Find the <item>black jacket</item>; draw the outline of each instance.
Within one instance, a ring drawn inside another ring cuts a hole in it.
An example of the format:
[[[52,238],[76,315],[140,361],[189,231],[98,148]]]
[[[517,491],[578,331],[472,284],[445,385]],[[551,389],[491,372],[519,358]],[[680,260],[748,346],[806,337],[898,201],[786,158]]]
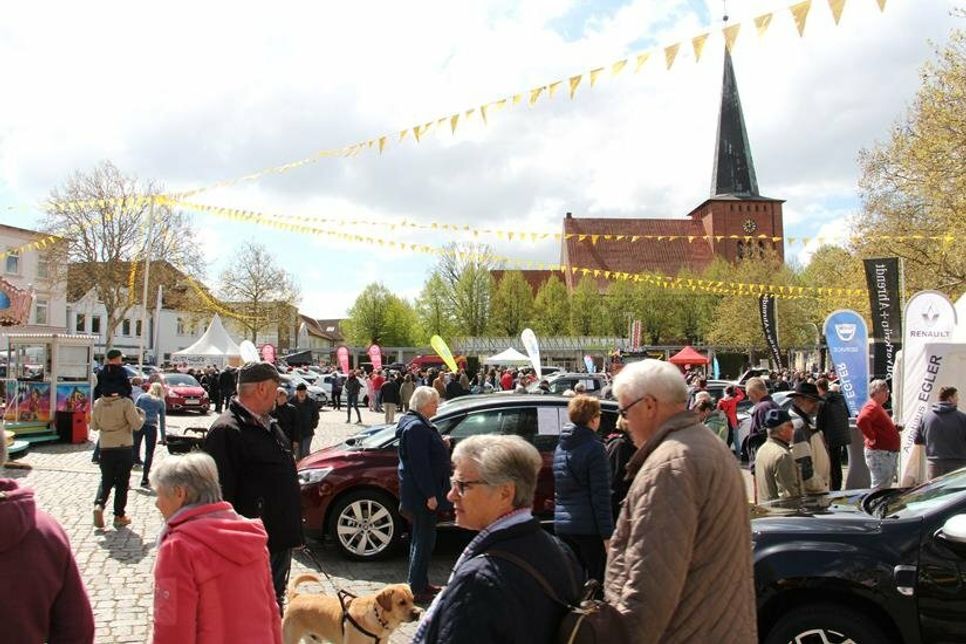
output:
[[[301,435],[299,431],[297,410],[290,402],[283,405],[277,405],[272,415],[277,421],[281,430],[291,444],[301,441]]]
[[[356,397],[359,395],[361,388],[361,383],[357,377],[353,376],[348,378],[345,383],[344,387],[347,397],[351,398]]]
[[[844,397],[840,392],[830,391],[825,395],[817,413],[816,422],[817,428],[823,431],[826,440],[831,448],[836,448],[849,445],[851,441],[851,435],[849,423],[849,411]]]
[[[217,465],[224,500],[230,503],[239,514],[251,518],[261,518],[268,535],[268,549],[274,551],[296,547],[304,543],[301,524],[300,488],[290,447],[276,422],[271,422],[271,431],[262,426],[233,398],[226,410],[212,424],[204,444],[204,450],[212,456]]]
[[[583,582],[583,575],[569,549],[543,530],[535,518],[527,522],[494,532],[483,539],[466,557],[440,596],[421,642],[464,644],[484,643],[517,644],[531,644],[552,642],[565,611],[563,607],[553,602],[530,574],[512,562],[491,556],[479,556],[491,550],[503,550],[524,559],[540,572],[563,601],[574,601]]]
[[[399,405],[400,403],[399,383],[393,379],[389,379],[380,387],[381,399],[382,403],[389,403]]]
[[[106,364],[97,372],[97,379],[93,395],[93,401],[102,396],[109,396],[115,394],[126,397],[130,397],[132,393],[132,387],[127,372],[123,366],[114,364]]]
[[[219,374],[218,383],[220,389],[223,397],[227,398],[234,395],[236,387],[236,372],[230,369],[226,369]]]
[[[468,394],[469,392],[465,390],[456,378],[452,378],[450,382],[446,386],[446,399],[451,400]]]
[[[296,414],[296,423],[298,435],[303,439],[314,435],[314,431],[318,424],[319,420],[319,413],[318,408],[314,400],[307,396],[303,402],[299,402],[298,397],[292,397],[289,404],[294,407]]]

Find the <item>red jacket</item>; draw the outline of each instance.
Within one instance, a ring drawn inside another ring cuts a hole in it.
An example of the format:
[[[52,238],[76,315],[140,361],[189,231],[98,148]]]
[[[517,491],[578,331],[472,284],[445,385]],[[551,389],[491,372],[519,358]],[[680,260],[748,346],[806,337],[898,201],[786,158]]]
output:
[[[243,518],[237,514],[227,501],[184,508],[169,519],[159,545],[155,567],[154,644],[184,644],[212,642],[236,642],[240,644],[282,644],[280,618],[270,575],[266,533],[260,520]]]
[[[856,424],[865,437],[864,444],[867,449],[898,452],[900,448],[900,438],[897,428],[882,406],[873,400],[868,400],[858,414]]]
[[[20,488],[14,480],[0,478],[0,634],[0,640],[7,644],[35,644],[39,642],[62,644],[89,644],[94,642],[95,627],[92,610],[66,535],[60,525],[46,513],[36,509],[33,490]]]
[[[723,411],[728,420],[731,429],[735,429],[738,427],[737,412],[737,406],[744,399],[744,395],[741,390],[736,388],[736,394],[730,398],[722,398],[717,404],[717,408]]]
[[[508,390],[512,389],[513,385],[513,377],[508,370],[501,377],[500,382],[502,390]]]

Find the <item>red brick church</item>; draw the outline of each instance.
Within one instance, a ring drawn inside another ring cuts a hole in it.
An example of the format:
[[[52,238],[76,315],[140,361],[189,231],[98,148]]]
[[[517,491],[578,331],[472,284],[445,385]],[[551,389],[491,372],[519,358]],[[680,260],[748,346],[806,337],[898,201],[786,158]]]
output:
[[[575,273],[571,268],[627,273],[647,272],[673,276],[685,268],[699,274],[718,256],[732,263],[744,257],[762,255],[766,248],[773,248],[783,260],[783,243],[747,238],[752,236],[783,237],[782,200],[760,195],[731,57],[726,48],[714,164],[710,197],[682,218],[664,219],[642,218],[578,218],[568,212],[563,220],[563,235],[561,243],[561,264],[566,267],[565,280],[571,290],[582,276],[582,272]],[[528,270],[523,275],[535,290],[552,275],[552,271]],[[499,280],[504,271],[494,271],[494,278]],[[593,244],[589,235],[600,235]],[[606,288],[607,280],[601,279],[601,287]],[[655,236],[678,238],[657,240]],[[733,239],[734,234],[746,239]]]

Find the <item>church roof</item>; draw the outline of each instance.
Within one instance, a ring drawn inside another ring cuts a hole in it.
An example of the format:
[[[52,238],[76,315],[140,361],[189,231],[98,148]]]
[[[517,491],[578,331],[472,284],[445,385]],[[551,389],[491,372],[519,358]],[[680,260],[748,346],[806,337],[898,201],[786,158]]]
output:
[[[725,53],[721,96],[711,192],[712,199],[731,195],[738,198],[755,198],[760,196],[751,150],[745,126],[739,94],[730,52],[726,48]]]

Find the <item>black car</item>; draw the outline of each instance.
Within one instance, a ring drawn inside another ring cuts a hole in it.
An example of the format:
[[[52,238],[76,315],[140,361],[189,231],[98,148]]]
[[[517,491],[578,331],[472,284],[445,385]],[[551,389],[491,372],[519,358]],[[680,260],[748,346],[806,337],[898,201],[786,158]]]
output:
[[[966,642],[966,468],[914,488],[859,492],[851,491],[764,504],[753,511],[754,565],[760,641],[767,643],[923,643]]]

